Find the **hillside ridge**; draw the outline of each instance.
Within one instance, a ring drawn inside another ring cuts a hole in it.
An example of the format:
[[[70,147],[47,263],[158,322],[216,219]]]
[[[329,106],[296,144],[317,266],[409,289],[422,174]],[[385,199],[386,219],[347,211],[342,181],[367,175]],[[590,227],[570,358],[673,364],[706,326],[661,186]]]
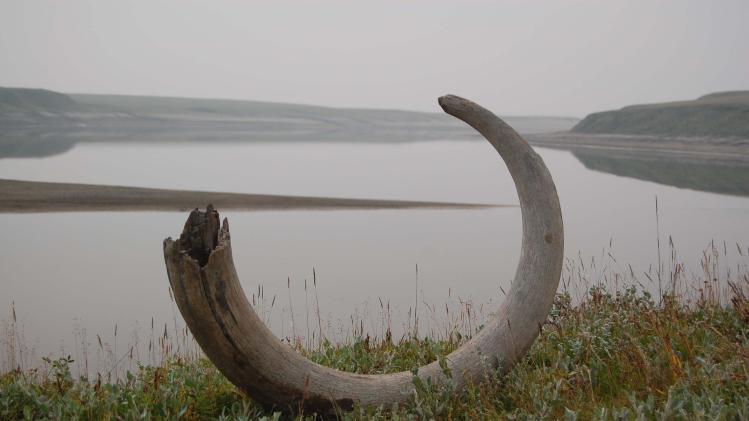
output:
[[[45,112],[73,112],[82,110],[80,105],[69,96],[61,93],[44,89],[26,88],[12,88],[0,87],[0,113]]]
[[[749,139],[749,90],[716,92],[704,95],[694,100],[647,104],[630,105],[617,110],[604,111],[589,114],[570,130],[574,133],[647,135],[700,137],[723,137]]]

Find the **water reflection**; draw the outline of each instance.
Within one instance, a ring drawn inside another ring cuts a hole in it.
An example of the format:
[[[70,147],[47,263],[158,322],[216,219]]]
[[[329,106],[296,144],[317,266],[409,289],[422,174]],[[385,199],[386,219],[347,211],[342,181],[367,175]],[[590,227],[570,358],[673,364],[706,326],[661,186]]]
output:
[[[8,130],[2,130],[0,133],[0,159],[5,158],[40,158],[53,156],[66,153],[72,149],[76,144],[76,140],[67,136],[63,133],[43,131],[23,130],[16,131]]]
[[[312,267],[317,270],[317,287],[324,332],[332,338],[343,337],[361,320],[367,332],[381,332],[383,319],[380,301],[389,306],[391,327],[403,332],[418,289],[423,332],[442,326],[446,301],[452,310],[464,303],[472,303],[476,312],[487,316],[502,298],[513,275],[520,248],[520,215],[517,207],[479,210],[229,212],[235,261],[246,293],[265,296],[267,320],[277,335],[306,334],[306,316],[317,314],[311,299]],[[9,159],[0,161],[0,178],[242,192],[474,202],[518,203],[513,184],[495,151],[484,141],[436,141],[398,144],[282,143],[235,144],[80,144],[67,153],[44,159]],[[52,352],[74,353],[83,331],[91,344],[99,333],[105,343],[113,343],[114,325],[119,326],[120,344],[137,342],[147,348],[152,317],[159,335],[167,324],[170,336],[183,325],[169,296],[161,248],[163,238],[180,233],[185,213],[94,213],[0,214],[0,230],[8,240],[0,243],[0,314],[8,314],[14,301],[26,343],[36,347],[37,357]],[[644,273],[652,274],[658,255],[656,239],[660,233],[667,274],[670,237],[688,276],[701,273],[700,261],[713,240],[720,245],[720,271],[746,266],[749,225],[749,198],[680,189],[588,169],[571,152],[538,149],[554,176],[564,213],[566,261],[584,265],[592,282],[624,282],[609,275],[631,273],[646,289],[658,290]],[[655,224],[654,197],[659,196],[659,226]],[[297,325],[291,325],[292,302]],[[414,272],[419,264],[418,285]],[[737,242],[744,256],[737,255]]]
[[[714,161],[709,159],[693,160],[682,158],[670,158],[662,156],[648,156],[644,154],[629,153],[624,151],[578,150],[572,153],[588,169],[635,179],[654,182],[665,185],[707,192],[743,196],[749,196],[749,164]]]
[[[605,173],[682,188],[715,193],[742,196],[749,196],[749,163],[740,160],[736,161],[714,160],[703,158],[697,159],[616,149],[581,148],[562,144],[557,149],[569,151],[588,169]],[[67,153],[78,144],[124,145],[145,142],[152,144],[194,143],[207,145],[247,143],[246,133],[234,133],[223,131],[196,132],[192,129],[181,131],[172,127],[166,130],[124,131],[109,133],[104,137],[104,133],[86,134],[62,131],[6,130],[0,133],[0,159],[36,158],[53,157]],[[445,134],[438,131],[432,132],[374,131],[368,134],[360,131],[335,130],[318,132],[280,132],[270,136],[266,134],[249,142],[249,144],[310,143],[327,143],[338,140],[348,147],[352,144],[346,140],[356,138],[358,143],[393,144],[438,140]],[[451,127],[451,139],[475,139],[475,134],[458,127]],[[538,122],[534,121],[525,129],[533,131]]]

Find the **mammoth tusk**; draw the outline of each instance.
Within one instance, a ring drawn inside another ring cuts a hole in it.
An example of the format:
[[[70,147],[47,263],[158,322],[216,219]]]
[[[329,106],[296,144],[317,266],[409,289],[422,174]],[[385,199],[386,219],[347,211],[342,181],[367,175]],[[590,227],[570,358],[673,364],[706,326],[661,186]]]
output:
[[[165,239],[164,252],[169,280],[179,309],[195,338],[207,356],[229,380],[261,404],[284,410],[303,409],[320,413],[351,409],[355,404],[390,407],[410,400],[413,387],[411,372],[376,375],[363,375],[339,371],[311,362],[277,339],[252,309],[240,285],[232,258],[228,220],[220,227],[218,213],[210,205],[206,212],[192,211],[178,240]],[[561,274],[563,254],[563,228],[560,205],[553,180],[543,161],[515,131],[491,112],[472,102],[449,94],[438,99],[445,112],[463,120],[482,134],[494,147],[505,162],[517,188],[522,214],[522,250],[515,278],[505,300],[489,323],[471,339],[446,358],[456,390],[481,381],[489,368],[507,372],[527,351],[537,336],[550,310]],[[418,376],[439,383],[447,380],[437,361],[419,368]]]

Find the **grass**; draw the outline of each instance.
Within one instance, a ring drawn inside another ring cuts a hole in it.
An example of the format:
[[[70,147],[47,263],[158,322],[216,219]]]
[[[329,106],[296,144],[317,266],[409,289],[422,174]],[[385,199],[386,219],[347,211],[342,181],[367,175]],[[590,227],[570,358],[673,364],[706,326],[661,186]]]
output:
[[[657,299],[640,286],[616,286],[624,275],[606,273],[589,282],[567,262],[564,281],[566,286],[575,278],[584,285],[591,283],[583,297],[572,297],[570,293],[559,294],[542,332],[525,358],[506,375],[488,372],[485,380],[456,395],[450,386],[429,385],[414,377],[412,401],[403,408],[359,408],[339,416],[350,419],[749,419],[749,276],[745,270],[730,272],[719,285],[714,253],[705,253],[700,279],[691,279],[691,285],[701,285],[690,294],[676,286],[685,284],[683,266],[672,261],[667,270],[657,272],[670,292]],[[0,419],[284,419],[285,415],[263,409],[237,389],[204,357],[175,354],[158,365],[143,365],[112,382],[101,378],[73,378],[71,358],[45,359],[38,368],[12,371],[0,376]],[[334,344],[326,340],[314,346],[295,340],[297,350],[317,363],[357,373],[383,373],[412,370],[427,362],[442,360],[472,333],[455,330],[436,338],[407,335],[395,341],[390,333],[379,339],[358,331],[345,344]],[[297,418],[315,419],[314,414],[300,414]]]

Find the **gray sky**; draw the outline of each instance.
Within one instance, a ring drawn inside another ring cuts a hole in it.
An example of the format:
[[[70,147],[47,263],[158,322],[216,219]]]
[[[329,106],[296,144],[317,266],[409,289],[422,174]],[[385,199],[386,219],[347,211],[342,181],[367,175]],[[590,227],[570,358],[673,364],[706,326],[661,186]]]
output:
[[[584,115],[589,112],[636,103],[686,99],[719,90],[749,89],[749,0],[722,1],[481,1],[477,0],[313,1],[160,1],[0,0],[0,86],[40,87],[66,92],[109,93],[233,98],[341,106],[437,110],[436,97],[447,92],[469,97],[502,114]]]

